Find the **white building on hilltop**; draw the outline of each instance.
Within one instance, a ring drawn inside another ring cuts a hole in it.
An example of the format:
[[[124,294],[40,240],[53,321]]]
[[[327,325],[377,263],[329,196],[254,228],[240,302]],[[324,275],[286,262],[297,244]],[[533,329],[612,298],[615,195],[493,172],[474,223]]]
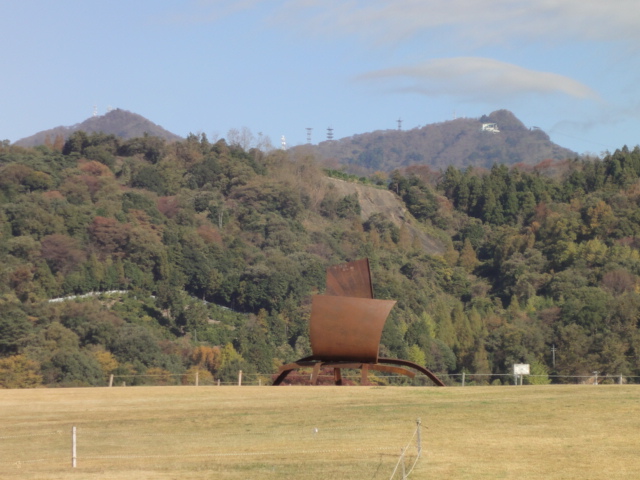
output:
[[[496,123],[483,123],[481,129],[481,131],[485,132],[494,133],[500,133],[500,131]]]

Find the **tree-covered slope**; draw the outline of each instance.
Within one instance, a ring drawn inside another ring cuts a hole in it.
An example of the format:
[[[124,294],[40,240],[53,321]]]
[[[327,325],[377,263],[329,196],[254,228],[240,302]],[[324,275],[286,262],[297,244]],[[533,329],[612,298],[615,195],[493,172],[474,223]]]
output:
[[[360,180],[337,173],[354,186],[342,189],[319,168],[314,158],[292,152],[248,150],[221,141],[211,144],[203,134],[170,144],[149,135],[124,141],[112,135],[75,132],[59,150],[52,147],[25,148],[3,144],[0,159],[0,386],[103,384],[108,375],[188,375],[198,368],[216,378],[232,379],[238,370],[270,376],[282,364],[307,355],[310,295],[323,292],[326,266],[367,256],[371,260],[375,297],[399,300],[382,332],[381,355],[415,360],[442,374],[481,373],[477,381],[501,380],[514,363],[531,363],[537,371],[566,375],[607,374],[640,375],[640,296],[638,292],[640,233],[640,149],[622,149],[604,158],[516,169],[496,165],[488,171],[412,169]],[[55,302],[49,299],[115,289],[130,293]],[[374,207],[376,198],[388,200],[390,195],[405,208]],[[376,187],[385,195],[364,198]],[[132,377],[138,383],[149,377]]]

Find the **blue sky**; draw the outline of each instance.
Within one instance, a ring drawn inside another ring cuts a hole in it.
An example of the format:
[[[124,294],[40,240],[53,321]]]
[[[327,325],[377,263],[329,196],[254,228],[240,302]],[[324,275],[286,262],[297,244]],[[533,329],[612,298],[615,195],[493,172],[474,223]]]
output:
[[[640,144],[640,5],[634,0],[494,0],[486,3],[476,0],[183,0],[71,1],[25,0],[5,3],[0,21],[2,56],[0,108],[0,139],[16,140],[55,126],[79,123],[92,115],[95,105],[101,115],[110,107],[133,111],[179,135],[204,132],[211,139],[226,138],[229,130],[246,128],[279,146],[283,134],[289,146],[306,143],[307,127],[312,127],[312,144],[326,139],[327,127],[333,128],[335,139],[375,130],[396,129],[399,117],[405,130],[462,116],[477,117],[502,108],[509,109],[528,126],[541,127],[557,143],[580,153],[595,153]]]

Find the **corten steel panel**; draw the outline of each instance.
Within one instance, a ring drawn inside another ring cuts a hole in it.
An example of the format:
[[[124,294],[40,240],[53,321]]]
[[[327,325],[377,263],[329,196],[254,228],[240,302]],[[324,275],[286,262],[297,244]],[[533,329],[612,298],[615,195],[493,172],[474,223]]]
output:
[[[326,295],[351,297],[366,298],[373,299],[373,292],[369,264],[369,262],[367,258],[334,266],[327,268],[326,287]]]
[[[376,363],[378,356],[378,349],[383,327],[391,310],[397,301],[392,300],[382,300],[324,295],[313,295],[312,300],[312,306],[310,324],[310,338],[313,357],[325,360],[333,360],[371,362]]]

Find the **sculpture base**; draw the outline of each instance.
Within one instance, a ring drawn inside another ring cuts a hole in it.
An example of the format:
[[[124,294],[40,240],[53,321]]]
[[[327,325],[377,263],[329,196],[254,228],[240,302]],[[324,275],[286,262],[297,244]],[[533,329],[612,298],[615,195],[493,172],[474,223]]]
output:
[[[341,369],[345,368],[361,370],[361,385],[368,385],[368,371],[371,370],[404,375],[410,378],[415,378],[415,372],[407,369],[410,368],[424,374],[437,386],[446,386],[435,374],[426,368],[412,362],[404,360],[387,358],[378,358],[378,362],[356,362],[347,360],[343,361],[335,360],[325,360],[311,356],[280,367],[278,376],[273,383],[274,386],[280,385],[283,381],[292,371],[304,368],[312,368],[311,381],[313,385],[317,385],[318,375],[323,367],[334,368],[334,381],[335,385],[342,385],[342,378]]]

